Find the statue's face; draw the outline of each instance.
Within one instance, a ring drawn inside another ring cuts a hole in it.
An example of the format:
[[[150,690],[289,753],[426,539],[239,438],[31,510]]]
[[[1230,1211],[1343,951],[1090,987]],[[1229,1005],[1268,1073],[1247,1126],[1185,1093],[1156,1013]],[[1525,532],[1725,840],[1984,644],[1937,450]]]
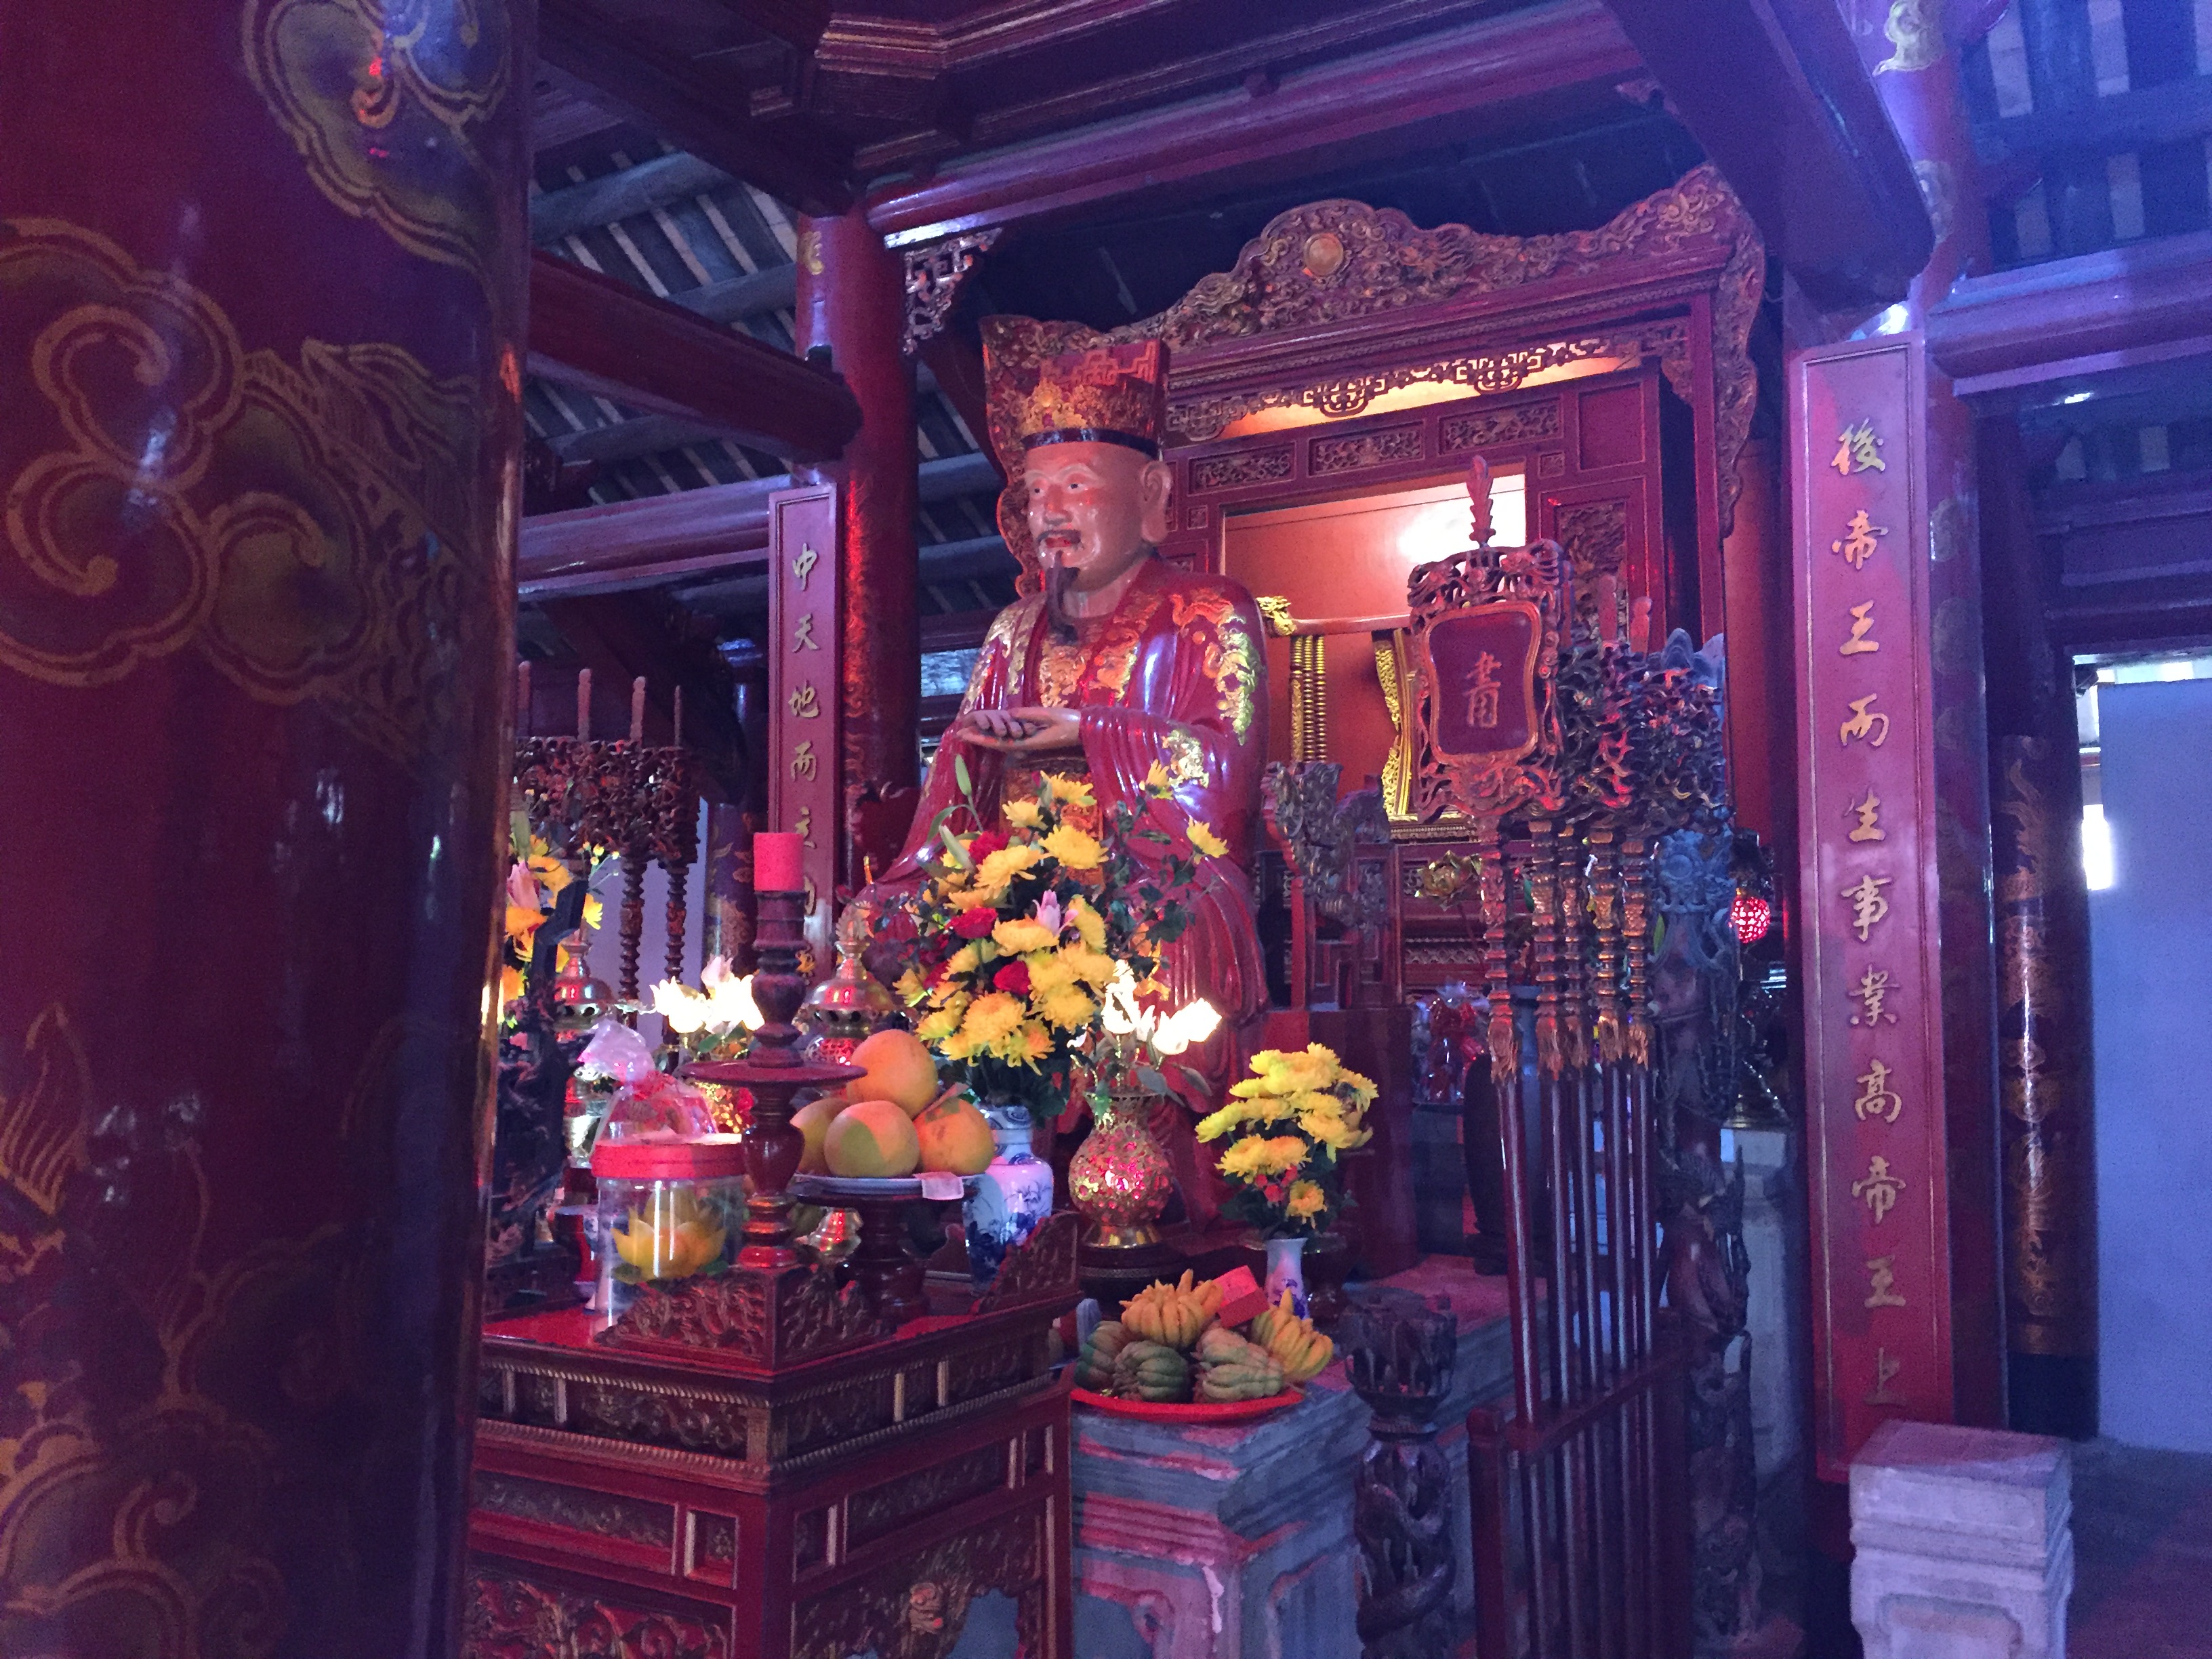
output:
[[[1025,457],[1029,528],[1039,557],[1048,568],[1057,562],[1067,566],[1078,590],[1096,591],[1110,586],[1167,533],[1166,507],[1171,477],[1170,467],[1125,446],[1107,442],[1067,442],[1041,446]]]

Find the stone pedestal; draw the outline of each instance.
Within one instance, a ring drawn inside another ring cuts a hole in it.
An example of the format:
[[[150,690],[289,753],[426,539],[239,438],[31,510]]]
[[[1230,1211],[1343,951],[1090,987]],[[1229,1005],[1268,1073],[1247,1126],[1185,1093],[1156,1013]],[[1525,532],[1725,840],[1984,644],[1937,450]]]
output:
[[[1850,1483],[1854,1547],[1850,1609],[1868,1659],[2064,1659],[2067,1607],[2074,1583],[2069,1449],[2060,1440],[1999,1431],[1892,1419],[1876,1431],[1852,1463]]]
[[[1340,1360],[1311,1382],[1301,1404],[1248,1425],[1181,1430],[1078,1409],[1073,1434],[1076,1650],[1086,1659],[1283,1659],[1358,1654],[1358,1550],[1352,1534],[1353,1477],[1369,1439],[1369,1410],[1348,1388]],[[1464,1420],[1470,1407],[1510,1386],[1510,1364],[1502,1281],[1476,1278],[1463,1258],[1431,1259],[1385,1282],[1393,1286],[1449,1297],[1460,1325],[1453,1391],[1434,1418],[1444,1425],[1437,1444],[1450,1467],[1455,1633],[1462,1639],[1473,1632],[1473,1569]]]

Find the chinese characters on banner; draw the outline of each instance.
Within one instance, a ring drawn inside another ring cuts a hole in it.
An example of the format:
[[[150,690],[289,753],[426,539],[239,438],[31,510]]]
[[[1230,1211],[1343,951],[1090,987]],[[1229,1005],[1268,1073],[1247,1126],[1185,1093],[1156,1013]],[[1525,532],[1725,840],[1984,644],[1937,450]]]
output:
[[[1535,743],[1534,686],[1538,646],[1543,633],[1542,618],[1534,605],[1508,600],[1442,618],[1428,629],[1425,643],[1437,690],[1432,743],[1440,755],[1510,758],[1530,752]]]
[[[837,601],[839,581],[838,520],[834,486],[820,485],[779,492],[770,502],[769,732],[769,829],[800,834],[807,885],[806,934],[821,964],[828,962],[838,842],[841,750]]]
[[[1954,1413],[1932,755],[1923,338],[1912,333],[1814,349],[1791,358],[1796,624],[1800,653],[1801,864],[1814,1301],[1816,1448],[1820,1474],[1838,1480],[1873,1429],[1889,1416],[1948,1421]]]

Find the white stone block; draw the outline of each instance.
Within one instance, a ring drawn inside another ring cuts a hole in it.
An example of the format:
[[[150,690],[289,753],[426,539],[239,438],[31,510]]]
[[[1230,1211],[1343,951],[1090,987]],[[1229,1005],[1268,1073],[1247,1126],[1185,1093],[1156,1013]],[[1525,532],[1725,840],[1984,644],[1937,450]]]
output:
[[[2073,1588],[2069,1450],[2062,1441],[2003,1431],[1893,1420],[1879,1428],[1851,1465],[1852,1614],[1869,1659],[2064,1659],[2066,1607]]]

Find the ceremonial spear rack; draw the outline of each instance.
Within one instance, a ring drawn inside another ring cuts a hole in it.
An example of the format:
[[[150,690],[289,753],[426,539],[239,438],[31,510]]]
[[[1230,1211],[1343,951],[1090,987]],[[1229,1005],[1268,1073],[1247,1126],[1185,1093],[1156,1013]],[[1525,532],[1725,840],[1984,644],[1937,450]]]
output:
[[[1717,823],[1725,811],[1718,692],[1696,672],[1686,638],[1648,652],[1649,601],[1637,601],[1625,627],[1619,590],[1604,577],[1578,610],[1569,561],[1554,541],[1504,550],[1490,547],[1487,469],[1478,458],[1471,471],[1474,547],[1413,572],[1408,598],[1419,684],[1416,810],[1426,818],[1453,809],[1470,822],[1504,1176],[1514,1386],[1510,1401],[1478,1407],[1468,1420],[1481,1659],[1687,1652],[1683,1358],[1659,1296],[1662,1278],[1654,1200],[1653,1032],[1650,1003],[1652,854],[1658,836]],[[1523,895],[1534,988],[1534,1086],[1525,1092],[1507,939],[1509,890]]]
[[[586,878],[599,853],[610,849],[621,856],[623,893],[619,923],[621,963],[619,995],[632,1003],[640,998],[639,965],[647,866],[657,860],[666,872],[665,963],[667,977],[683,978],[687,926],[686,877],[696,854],[699,794],[682,740],[682,690],[675,690],[671,744],[647,746],[643,739],[647,681],[634,679],[628,740],[595,740],[592,735],[592,670],[585,668],[577,678],[577,731],[574,738],[517,734],[514,778],[518,803],[527,814],[532,830],[568,861],[579,879]],[[518,727],[529,721],[532,672],[526,660],[518,668]]]

